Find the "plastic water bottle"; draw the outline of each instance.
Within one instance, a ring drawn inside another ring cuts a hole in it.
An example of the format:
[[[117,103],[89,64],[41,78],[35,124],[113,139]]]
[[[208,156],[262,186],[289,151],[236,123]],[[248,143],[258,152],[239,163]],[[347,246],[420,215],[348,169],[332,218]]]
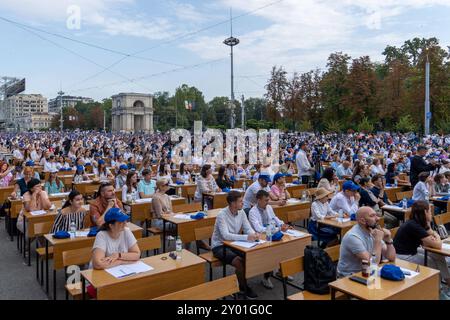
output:
[[[429,199],[429,194],[428,189],[425,193],[425,199],[428,203]]]
[[[374,289],[378,280],[378,265],[375,254],[372,254],[371,259],[370,257],[369,274],[368,282],[369,289]]]
[[[16,193],[16,197],[17,199],[21,199],[21,194],[20,190],[17,190]]]
[[[406,210],[407,208],[407,199],[405,198],[403,198],[402,202],[402,206],[403,210]]]
[[[306,202],[307,200],[307,193],[304,191],[302,194],[302,202]]]
[[[398,187],[398,180],[396,179],[394,179],[394,187]]]
[[[75,238],[76,234],[77,227],[74,221],[72,220],[70,224],[69,235],[70,233],[70,238],[73,239]]]
[[[182,251],[182,242],[180,236],[177,236],[176,243],[176,251],[177,259],[181,259]]]
[[[343,223],[344,214],[342,209],[339,209],[338,214],[338,221],[339,223]]]
[[[270,222],[266,227],[266,240],[269,242],[273,241],[272,240],[272,225]]]
[[[209,210],[207,203],[205,202],[203,210],[206,216],[207,216],[208,212],[208,208]]]
[[[181,199],[182,195],[182,191],[181,187],[179,188],[178,189],[178,195]]]
[[[243,186],[243,190],[246,191],[247,187],[246,181],[244,179]]]

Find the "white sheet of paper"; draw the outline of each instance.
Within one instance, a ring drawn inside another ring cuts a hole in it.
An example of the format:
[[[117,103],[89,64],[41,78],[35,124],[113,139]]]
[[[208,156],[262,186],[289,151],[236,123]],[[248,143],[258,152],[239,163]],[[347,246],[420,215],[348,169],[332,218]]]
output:
[[[395,205],[386,205],[382,207],[382,209],[396,211],[401,212],[405,211],[403,209]]]
[[[87,237],[87,236],[89,233],[89,231],[76,231],[76,237]]]
[[[287,203],[293,204],[296,203],[301,203],[302,201],[297,199],[291,198],[287,200]]]
[[[37,211],[33,211],[29,212],[31,213],[31,215],[35,216],[42,215],[48,213],[44,210],[35,210]]]
[[[137,199],[136,198],[135,203],[150,203],[152,202],[152,198],[145,198],[143,199]]]
[[[176,214],[174,217],[174,218],[188,220],[192,220],[190,216],[191,215],[185,214]]]
[[[50,196],[57,197],[61,196],[62,197],[67,196],[71,193],[70,192],[67,192],[63,193],[56,193],[50,194]]]
[[[450,244],[446,243],[443,243],[442,245],[442,249],[447,250],[449,250],[450,252]]]
[[[241,241],[235,241],[230,244],[238,246],[245,248],[251,248],[258,245],[267,242],[264,240],[259,240],[259,242],[255,242]]]
[[[285,234],[296,237],[302,237],[306,235],[307,235],[307,233],[296,230],[295,230],[290,229],[283,233]]]
[[[343,223],[345,223],[351,221],[351,218],[344,218],[342,219]]]
[[[405,273],[405,278],[410,279],[418,275],[419,273],[409,269],[403,268],[399,268],[403,271],[401,272],[406,272],[410,273],[410,275],[406,275]]]
[[[126,265],[122,265],[114,267],[107,269],[104,270],[117,278],[121,278],[135,274],[141,273],[153,270],[154,269],[150,266],[141,261],[137,261],[136,263]]]

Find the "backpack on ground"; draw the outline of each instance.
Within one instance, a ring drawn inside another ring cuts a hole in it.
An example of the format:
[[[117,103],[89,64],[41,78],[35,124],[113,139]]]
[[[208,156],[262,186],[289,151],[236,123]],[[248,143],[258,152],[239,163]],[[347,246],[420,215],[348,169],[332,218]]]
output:
[[[328,294],[330,291],[328,284],[336,279],[336,265],[332,261],[328,254],[322,248],[311,246],[306,246],[304,253],[304,289],[315,294]]]

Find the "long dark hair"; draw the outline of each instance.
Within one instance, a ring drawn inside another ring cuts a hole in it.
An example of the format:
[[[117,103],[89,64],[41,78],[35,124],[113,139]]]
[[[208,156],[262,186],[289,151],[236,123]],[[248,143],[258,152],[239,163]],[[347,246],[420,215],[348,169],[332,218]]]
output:
[[[225,173],[225,166],[221,165],[218,171],[218,176],[219,180],[221,177],[223,180]]]
[[[211,170],[211,166],[210,164],[207,164],[203,165],[203,166],[201,170],[201,173],[200,173],[203,178],[206,178],[207,176],[207,172],[210,168]]]
[[[127,188],[127,193],[131,193],[132,191],[132,187],[136,188],[137,186],[137,182],[134,183],[134,185],[131,185],[131,179],[134,175],[138,175],[137,174],[136,172],[129,172],[127,176],[126,182]]]
[[[71,201],[73,201],[76,196],[81,195],[81,193],[80,192],[76,190],[72,190],[69,194],[68,196],[68,200],[66,200],[66,201],[62,207],[63,210],[65,208],[71,206]]]
[[[334,172],[335,172],[334,168],[330,167],[329,167],[325,169],[322,175],[322,178],[324,178],[328,180],[330,182],[334,181],[333,180]]]
[[[430,206],[429,206],[428,202],[420,200],[414,202],[411,208],[411,214],[410,219],[415,221],[427,230],[428,226],[426,218],[426,211],[429,210]]]
[[[180,165],[179,172],[180,175],[183,175],[185,172],[185,163],[182,162]]]

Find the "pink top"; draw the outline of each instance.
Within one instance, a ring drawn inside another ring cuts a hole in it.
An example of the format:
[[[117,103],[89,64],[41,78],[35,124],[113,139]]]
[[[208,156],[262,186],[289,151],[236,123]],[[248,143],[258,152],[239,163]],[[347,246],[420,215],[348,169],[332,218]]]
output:
[[[275,184],[271,186],[271,192],[280,199],[285,199],[285,190],[283,190]]]
[[[13,177],[12,173],[8,173],[6,176],[0,179],[0,187],[5,187],[9,186],[10,183],[13,178]]]

